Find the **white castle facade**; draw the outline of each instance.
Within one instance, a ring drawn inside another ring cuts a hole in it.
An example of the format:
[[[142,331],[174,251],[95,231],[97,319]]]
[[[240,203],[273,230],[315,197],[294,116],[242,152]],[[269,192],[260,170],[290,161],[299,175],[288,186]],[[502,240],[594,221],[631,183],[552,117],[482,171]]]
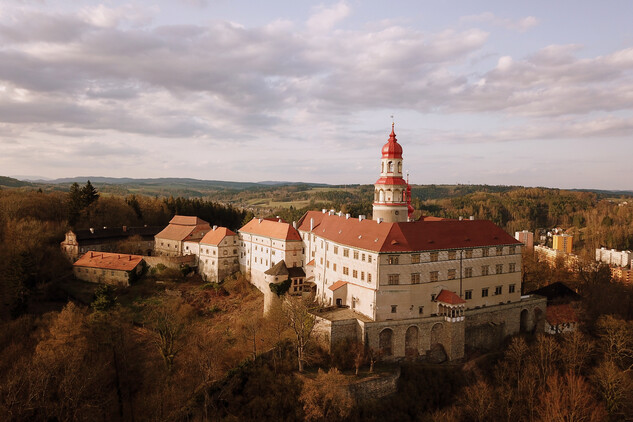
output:
[[[319,332],[332,343],[348,337],[363,342],[386,358],[417,357],[440,349],[449,360],[464,357],[465,347],[488,348],[500,343],[505,337],[523,330],[543,330],[545,298],[521,296],[521,251],[524,245],[487,220],[453,220],[428,217],[413,220],[410,189],[402,174],[403,151],[393,131],[381,152],[379,178],[376,182],[372,219],[356,218],[329,210],[307,212],[297,223],[255,218],[237,232],[237,259],[240,271],[266,295],[270,295],[269,283],[292,277],[291,293],[311,289],[323,310],[317,312]]]

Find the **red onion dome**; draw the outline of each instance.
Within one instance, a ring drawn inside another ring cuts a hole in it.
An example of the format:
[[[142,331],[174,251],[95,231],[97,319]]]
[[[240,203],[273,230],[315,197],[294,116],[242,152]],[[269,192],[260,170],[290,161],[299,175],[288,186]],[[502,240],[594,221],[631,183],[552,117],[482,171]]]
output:
[[[402,149],[401,145],[397,141],[396,136],[394,130],[394,125],[392,122],[392,130],[388,142],[383,146],[382,151],[382,158],[402,158]]]

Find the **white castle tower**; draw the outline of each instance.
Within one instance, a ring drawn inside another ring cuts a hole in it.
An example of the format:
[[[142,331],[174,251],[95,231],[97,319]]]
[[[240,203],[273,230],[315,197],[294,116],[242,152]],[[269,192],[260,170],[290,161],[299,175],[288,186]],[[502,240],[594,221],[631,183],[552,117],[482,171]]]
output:
[[[392,130],[389,139],[382,149],[381,166],[380,178],[375,183],[375,196],[373,206],[373,219],[376,220],[380,219],[386,222],[404,222],[408,221],[408,213],[409,209],[407,201],[407,193],[408,183],[403,179],[402,162],[402,147],[397,141],[394,129],[394,125],[392,122]]]

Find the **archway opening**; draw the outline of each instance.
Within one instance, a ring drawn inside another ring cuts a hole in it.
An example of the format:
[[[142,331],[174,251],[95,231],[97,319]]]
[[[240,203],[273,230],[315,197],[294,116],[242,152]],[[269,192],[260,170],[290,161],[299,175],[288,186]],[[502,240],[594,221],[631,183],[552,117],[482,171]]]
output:
[[[393,355],[393,331],[388,328],[381,331],[379,337],[379,346],[381,355],[387,357]]]

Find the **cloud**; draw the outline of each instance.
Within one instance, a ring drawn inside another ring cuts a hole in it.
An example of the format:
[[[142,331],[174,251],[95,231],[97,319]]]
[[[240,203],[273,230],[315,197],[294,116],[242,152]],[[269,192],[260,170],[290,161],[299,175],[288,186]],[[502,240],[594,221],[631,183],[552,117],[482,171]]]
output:
[[[351,10],[349,6],[344,2],[340,2],[330,7],[326,7],[322,5],[316,8],[316,12],[311,16],[306,23],[309,30],[319,32],[323,31],[323,32],[331,30],[336,24],[346,18],[350,14]]]
[[[481,14],[465,16],[459,20],[466,23],[487,23],[494,26],[502,27],[506,29],[520,32],[524,32],[539,24],[539,20],[533,16],[529,16],[517,19],[503,18],[496,15],[490,12],[481,13]]]
[[[179,149],[179,159],[152,153],[152,161],[164,160],[166,168],[193,171],[180,144],[200,148],[199,156],[210,154],[229,171],[239,159],[237,151],[249,150],[254,161],[276,148],[290,156],[290,150],[309,157],[314,144],[338,153],[373,154],[362,150],[371,139],[384,139],[383,132],[364,133],[356,128],[373,123],[375,115],[392,113],[431,114],[456,119],[474,120],[494,114],[500,121],[489,125],[464,125],[463,130],[441,129],[422,137],[426,144],[516,142],[538,139],[580,139],[621,138],[632,131],[633,89],[633,48],[625,48],[596,56],[588,56],[581,45],[550,45],[526,55],[504,53],[480,62],[475,72],[469,64],[489,49],[490,33],[479,28],[449,28],[429,33],[396,20],[351,29],[342,23],[353,12],[346,2],[317,8],[306,23],[278,20],[252,27],[218,19],[201,25],[156,25],[145,19],[151,12],[141,10],[137,19],[129,8],[100,6],[66,14],[24,9],[0,18],[0,143],[15,139],[53,139],[75,156],[89,153],[72,142],[84,139],[88,148],[106,155],[125,151],[96,148],[110,139],[124,139],[142,150]],[[298,163],[295,171],[314,172],[312,166]]]

